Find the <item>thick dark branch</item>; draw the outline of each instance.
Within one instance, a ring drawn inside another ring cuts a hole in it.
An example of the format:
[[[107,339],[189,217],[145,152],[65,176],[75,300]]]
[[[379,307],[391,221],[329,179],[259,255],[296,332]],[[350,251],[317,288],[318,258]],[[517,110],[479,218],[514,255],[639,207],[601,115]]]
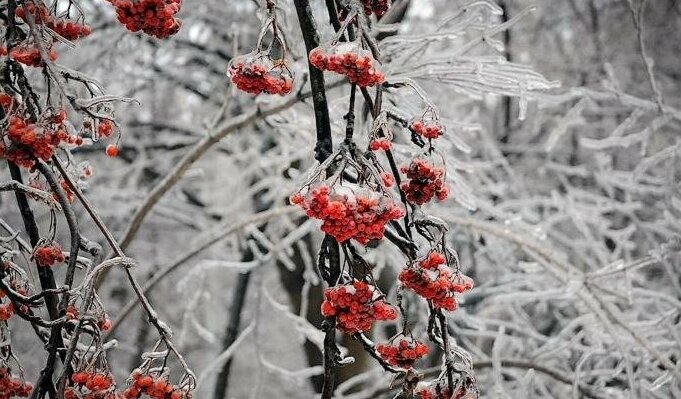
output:
[[[330,121],[326,97],[323,72],[312,65],[308,60],[309,72],[313,103],[315,115],[317,138],[317,143],[315,149],[315,157],[319,162],[323,162],[333,151],[333,145],[331,133]],[[319,37],[317,32],[316,23],[312,11],[309,0],[294,0],[295,5],[308,56],[311,50],[319,46]]]

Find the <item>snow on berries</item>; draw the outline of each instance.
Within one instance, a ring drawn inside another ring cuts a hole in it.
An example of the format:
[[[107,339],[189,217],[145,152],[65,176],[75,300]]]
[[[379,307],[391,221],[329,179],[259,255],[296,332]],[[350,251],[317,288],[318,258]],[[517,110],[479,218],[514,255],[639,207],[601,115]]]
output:
[[[293,77],[284,60],[273,60],[268,53],[256,52],[236,57],[231,61],[228,70],[228,75],[237,88],[245,92],[256,95],[262,93],[284,95],[290,93],[293,87]]]
[[[26,21],[26,12],[32,15],[36,24],[45,26],[63,38],[73,41],[90,35],[92,31],[90,26],[64,18],[57,18],[52,15],[44,4],[37,5],[32,2],[27,2],[25,7],[17,7],[15,15],[21,19]]]
[[[192,396],[187,387],[183,386],[173,385],[164,374],[145,372],[140,369],[136,369],[132,373],[129,380],[130,385],[123,393],[123,398],[128,399],[135,399],[139,398],[143,395],[153,399],[190,399]]]
[[[0,133],[0,142],[5,149],[0,155],[20,166],[31,168],[35,162],[33,157],[46,161],[50,159],[59,145],[63,143],[78,146],[82,144],[82,138],[76,135],[69,135],[65,125],[66,113],[61,110],[56,112],[48,113],[35,123],[17,113],[11,114],[5,123],[7,124],[6,133]]]
[[[413,368],[415,361],[425,356],[428,352],[428,348],[425,344],[410,337],[403,336],[395,339],[390,344],[381,344],[376,346],[376,349],[379,354],[388,364],[406,369]]]
[[[309,55],[309,60],[312,65],[321,70],[325,70],[346,76],[348,80],[352,83],[362,87],[374,86],[383,83],[385,76],[381,71],[377,61],[373,57],[370,51],[365,49],[361,48],[360,42],[342,42],[318,47],[312,50]]]
[[[378,17],[382,16],[387,12],[391,5],[391,0],[361,0],[362,6],[363,4],[364,11],[366,15],[371,15],[373,12]]]
[[[112,376],[107,372],[86,371],[82,370],[72,374],[70,383],[64,391],[64,399],[97,398],[115,398],[115,383]]]
[[[397,316],[397,312],[395,308],[388,304],[382,299],[382,295],[374,286],[362,281],[356,281],[347,284],[326,289],[324,293],[324,300],[321,306],[321,314],[326,317],[335,317],[338,329],[348,334],[353,334],[370,330],[375,321],[395,320]]]
[[[432,306],[435,308],[451,311],[455,310],[457,306],[455,294],[459,294],[469,290],[473,287],[473,281],[469,277],[464,275],[458,271],[453,271],[447,264],[447,260],[445,256],[439,252],[432,251],[423,259],[415,262],[403,270],[399,275],[399,279],[403,286],[413,291],[418,295],[431,302]]]
[[[0,367],[0,398],[28,397],[33,390],[32,384],[23,380],[21,376],[12,373],[11,369],[4,365]]]
[[[141,31],[149,35],[159,38],[166,38],[178,32],[181,26],[181,22],[174,16],[180,11],[181,5],[181,0],[106,0],[114,6],[117,14],[118,21],[125,26],[128,31],[135,32]]]
[[[370,141],[369,146],[370,150],[373,151],[386,151],[390,150],[391,146],[391,142],[389,139],[383,138],[378,138]]]
[[[39,245],[34,249],[33,256],[38,266],[43,267],[50,267],[57,263],[65,262],[65,257],[62,251],[61,246],[57,243],[51,242],[53,243],[46,243]]]
[[[340,243],[353,239],[365,246],[370,240],[379,240],[383,238],[386,224],[392,220],[396,220],[404,216],[404,209],[390,197],[381,193],[349,183],[332,186],[323,181],[305,189],[304,193],[300,192],[293,195],[290,199],[291,203],[301,207],[309,217],[315,218],[323,221],[321,228],[323,232],[332,236]]]
[[[15,61],[27,66],[36,67],[41,67],[45,64],[37,46],[33,44],[24,43],[13,48],[9,52],[9,57]],[[56,61],[58,54],[52,48],[47,48],[46,51],[50,61]]]
[[[405,194],[408,202],[415,205],[422,205],[428,202],[434,197],[441,201],[445,200],[448,196],[449,191],[445,184],[445,172],[444,167],[438,167],[429,159],[419,157],[412,160],[409,165],[401,167],[401,172],[406,175],[407,180],[400,187]]]
[[[415,394],[414,399],[450,399],[454,396],[451,395],[449,390],[444,383],[438,383],[426,384],[420,383],[416,389],[414,393]]]
[[[409,125],[409,129],[414,133],[426,139],[437,139],[446,132],[444,127],[440,122],[432,108],[428,108],[421,116],[412,120]]]

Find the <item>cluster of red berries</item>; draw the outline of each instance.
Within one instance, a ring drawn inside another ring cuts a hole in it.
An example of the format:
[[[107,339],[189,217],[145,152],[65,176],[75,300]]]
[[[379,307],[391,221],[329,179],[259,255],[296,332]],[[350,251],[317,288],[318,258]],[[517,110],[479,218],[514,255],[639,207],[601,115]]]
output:
[[[389,364],[403,368],[412,368],[417,360],[428,354],[428,347],[421,342],[417,341],[410,337],[405,337],[394,340],[391,344],[385,344],[377,345],[376,350],[385,361]]]
[[[10,369],[6,367],[0,367],[0,399],[8,399],[16,397],[27,397],[31,394],[33,387],[31,383],[25,381],[21,378],[12,374]]]
[[[433,384],[425,385],[419,384],[420,386],[416,389],[414,393],[416,399],[452,399],[453,397],[449,389],[442,383],[438,382]],[[460,398],[458,395],[455,397]]]
[[[380,177],[382,182],[385,187],[391,187],[393,186],[395,182],[394,177],[390,172],[381,172]]]
[[[374,322],[378,320],[394,320],[397,316],[396,310],[385,302],[374,286],[362,281],[355,281],[351,283],[326,289],[324,294],[325,298],[321,306],[321,314],[326,317],[335,316],[338,329],[346,333],[351,334],[370,330]]]
[[[38,245],[33,251],[33,257],[38,265],[42,267],[49,267],[57,263],[61,263],[66,259],[60,245],[55,242],[50,244]]]
[[[374,86],[383,82],[385,78],[384,74],[381,72],[377,62],[368,50],[360,49],[357,43],[341,43],[313,49],[309,55],[309,60],[312,65],[321,70],[328,70],[346,76],[350,83],[356,84],[361,87]]]
[[[42,67],[44,64],[41,54],[37,46],[26,44],[12,48],[9,52],[9,57],[22,64],[33,67]],[[51,61],[54,61],[59,57],[55,50],[51,49],[46,49],[48,56]]]
[[[445,256],[438,252],[432,250],[426,258],[403,270],[399,275],[399,279],[405,287],[412,290],[420,296],[431,302],[434,307],[450,311],[456,310],[457,305],[455,294],[459,294],[469,290],[473,287],[473,281],[469,277],[464,275],[459,272],[454,273],[448,266]]]
[[[293,79],[288,69],[283,61],[273,62],[268,55],[261,53],[252,53],[237,57],[232,60],[228,69],[228,73],[232,82],[236,85],[238,89],[251,94],[258,94],[262,93],[284,95],[290,93],[293,87]]]
[[[425,138],[430,139],[436,139],[444,133],[444,128],[437,119],[431,118],[429,119],[423,118],[412,120],[410,126],[410,130],[419,135]]]
[[[167,378],[160,376],[155,377],[144,373],[140,370],[136,368],[131,375],[131,386],[123,392],[124,399],[135,399],[140,398],[143,394],[153,399],[189,399],[193,396],[187,389],[181,388],[170,383]]]
[[[326,183],[320,183],[309,189],[305,195],[298,193],[291,196],[290,202],[303,208],[309,217],[316,218],[324,221],[320,230],[332,236],[341,244],[352,238],[365,246],[370,240],[379,240],[383,238],[386,223],[401,218],[404,214],[404,210],[389,197],[373,191],[357,187],[347,186],[335,186],[332,190]]]
[[[383,16],[387,12],[391,5],[391,0],[362,0],[362,4],[366,15],[370,15],[374,13],[379,17]]]
[[[26,10],[33,16],[36,23],[38,24],[42,24],[66,39],[72,41],[90,35],[92,31],[90,26],[63,19],[59,19],[52,16],[47,8],[44,4],[40,4],[37,6],[31,2],[27,4],[26,9],[24,7],[17,7],[16,12],[16,16],[21,19],[26,19]]]
[[[427,160],[420,158],[414,158],[409,165],[401,168],[401,172],[404,173],[409,180],[401,184],[401,188],[404,192],[408,201],[412,204],[418,205],[427,204],[435,195],[439,201],[445,200],[448,196],[449,192],[444,180],[444,169],[437,167]]]
[[[181,26],[181,21],[173,17],[179,12],[181,5],[181,0],[108,0],[115,8],[119,22],[132,32],[142,31],[147,34],[159,38],[166,38],[178,32]]]
[[[377,138],[372,140],[371,140],[369,144],[369,149],[372,151],[377,151],[381,150],[386,151],[390,150],[391,146],[391,142],[389,139],[383,138]]]
[[[107,331],[112,328],[112,323],[110,319],[104,313],[99,319],[97,323],[98,328],[102,331]],[[65,314],[68,320],[75,320],[79,318],[80,311],[73,305],[69,305],[66,310]]]
[[[8,121],[7,136],[10,141],[16,145],[4,150],[0,149],[0,155],[4,156],[18,165],[30,168],[35,164],[31,157],[34,157],[47,161],[53,156],[55,150],[61,143],[65,143],[78,146],[82,145],[83,141],[81,137],[76,135],[69,135],[66,130],[64,123],[66,119],[66,112],[62,110],[44,119],[39,123],[33,123],[16,115],[11,115]]]
[[[8,320],[14,315],[15,311],[13,303],[9,302],[8,303],[0,305],[0,321],[6,321]]]
[[[74,373],[71,377],[72,385],[66,388],[64,392],[64,399],[114,399],[118,397],[113,390],[115,384],[112,376],[104,373],[98,373],[83,371]]]

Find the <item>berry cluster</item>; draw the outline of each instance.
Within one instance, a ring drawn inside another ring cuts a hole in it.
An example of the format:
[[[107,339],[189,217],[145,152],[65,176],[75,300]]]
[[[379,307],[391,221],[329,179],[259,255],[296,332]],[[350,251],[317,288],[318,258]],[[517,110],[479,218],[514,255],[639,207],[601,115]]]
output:
[[[412,121],[410,125],[410,130],[415,133],[427,139],[436,139],[444,133],[444,128],[437,119],[433,118],[420,118]]]
[[[374,86],[380,84],[384,81],[385,77],[380,70],[377,62],[368,50],[360,49],[357,43],[341,43],[313,49],[309,55],[309,60],[312,65],[321,70],[328,70],[346,76],[351,83],[356,84],[361,87]]]
[[[413,368],[415,361],[424,356],[428,353],[428,347],[424,344],[409,337],[405,337],[394,340],[391,344],[385,344],[377,345],[376,349],[382,358],[389,364],[403,368]]]
[[[366,15],[370,15],[373,13],[375,13],[377,17],[381,17],[387,12],[391,5],[391,0],[362,0],[362,4]]]
[[[321,312],[324,317],[336,316],[337,328],[342,331],[349,334],[370,330],[374,322],[378,320],[394,320],[397,316],[396,310],[391,306],[384,302],[379,293],[373,286],[361,281],[355,281],[352,283],[326,289],[324,294],[325,298],[321,306]]]
[[[431,251],[426,258],[403,270],[399,275],[399,279],[404,286],[430,302],[436,308],[452,311],[456,309],[457,305],[455,294],[464,292],[472,288],[473,284],[472,279],[458,272],[455,273],[448,267],[446,258],[439,252]]]
[[[445,184],[444,177],[444,169],[435,166],[430,162],[424,159],[417,158],[412,160],[409,166],[405,166],[401,168],[401,172],[405,174],[409,180],[401,184],[401,189],[405,192],[407,200],[410,204],[420,205],[428,203],[435,195],[439,201],[445,200],[448,196],[448,189]]]
[[[181,0],[108,0],[115,8],[119,22],[132,32],[142,31],[147,34],[159,38],[166,38],[178,32],[182,23],[174,17],[179,12],[181,4]]]
[[[405,211],[390,198],[377,192],[349,185],[330,187],[324,183],[319,183],[314,188],[308,189],[306,195],[299,193],[293,195],[290,199],[291,203],[299,206],[306,211],[308,216],[322,220],[321,231],[333,236],[340,244],[352,238],[365,246],[370,240],[379,240],[383,238],[386,223],[401,218]]]
[[[385,187],[391,187],[394,185],[395,181],[393,175],[389,172],[381,172],[380,177],[382,182]]]
[[[62,251],[61,246],[57,243],[46,244],[37,246],[34,250],[33,256],[38,266],[43,267],[50,267],[56,263],[60,263],[65,261],[65,257]]]
[[[391,142],[389,139],[383,138],[375,138],[377,139],[372,139],[369,144],[369,149],[372,151],[377,151],[381,150],[386,151],[390,150],[391,146]]]
[[[68,40],[72,41],[90,35],[92,31],[90,26],[71,21],[64,19],[59,19],[52,16],[47,8],[44,4],[40,4],[37,6],[31,2],[25,7],[17,7],[16,12],[17,17],[24,20],[26,19],[26,10],[33,16],[36,23],[44,25],[59,35]]]
[[[11,115],[8,120],[7,137],[14,145],[4,151],[3,156],[12,161],[18,165],[30,168],[34,165],[33,157],[48,161],[53,155],[55,150],[62,142],[78,146],[82,144],[84,140],[79,136],[73,135],[69,135],[64,124],[67,114],[63,111],[59,111],[45,118],[40,123],[33,123],[16,115]]]
[[[108,374],[83,371],[75,372],[71,377],[72,385],[66,388],[64,392],[64,399],[113,399],[117,396],[113,391],[114,385],[114,381],[112,376]]]
[[[13,303],[9,302],[8,303],[0,305],[0,321],[6,321],[8,320],[14,315],[15,311]],[[0,398],[2,397],[0,394]]]
[[[443,384],[438,382],[433,384],[426,385],[424,384],[420,384],[415,391],[415,399],[450,399],[453,397],[450,393],[450,390]],[[460,396],[455,396],[458,398]]]
[[[191,394],[187,389],[181,388],[170,383],[167,378],[160,376],[155,376],[143,373],[140,369],[135,369],[131,376],[131,386],[123,392],[124,399],[135,399],[140,398],[143,394],[154,399],[191,399]]]
[[[27,397],[31,394],[33,387],[31,383],[26,382],[18,376],[12,374],[10,369],[6,367],[0,367],[0,399],[8,399],[16,397]]]
[[[33,67],[42,67],[44,64],[41,54],[37,46],[26,44],[12,48],[9,52],[9,57],[22,64]],[[51,49],[46,49],[48,56],[51,61],[54,61],[59,57],[55,50]]]
[[[238,89],[251,94],[258,94],[262,93],[284,95],[290,93],[293,87],[293,79],[285,63],[282,61],[273,62],[268,54],[260,53],[252,53],[234,58],[227,69],[232,82],[236,85]]]

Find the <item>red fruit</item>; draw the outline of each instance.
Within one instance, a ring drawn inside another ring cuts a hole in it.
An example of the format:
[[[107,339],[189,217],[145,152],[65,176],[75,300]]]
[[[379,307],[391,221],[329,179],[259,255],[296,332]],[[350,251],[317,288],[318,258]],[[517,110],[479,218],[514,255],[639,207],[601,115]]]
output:
[[[394,320],[397,316],[396,310],[383,301],[375,287],[360,281],[356,281],[350,284],[329,288],[325,292],[325,299],[322,305],[322,314],[325,316],[335,316],[338,329],[349,334],[370,330],[374,322],[378,320]]]
[[[119,150],[117,146],[111,144],[106,147],[106,155],[110,157],[115,157],[119,154]]]

